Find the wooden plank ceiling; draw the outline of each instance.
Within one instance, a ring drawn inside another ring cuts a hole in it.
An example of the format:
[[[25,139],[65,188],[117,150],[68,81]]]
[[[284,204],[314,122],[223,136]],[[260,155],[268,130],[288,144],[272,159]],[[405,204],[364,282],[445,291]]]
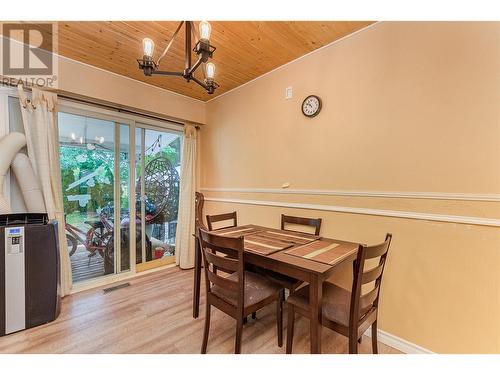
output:
[[[211,22],[212,29],[211,44],[217,48],[213,60],[216,66],[216,80],[221,86],[212,96],[194,82],[188,83],[180,77],[145,76],[138,68],[136,59],[142,58],[142,38],[151,37],[156,45],[154,57],[156,61],[167,45],[179,22],[175,21],[129,21],[123,22],[109,21],[78,22],[59,22],[59,54],[69,58],[191,97],[205,101],[230,90],[298,57],[371,24],[369,21],[288,22],[257,22],[235,21]],[[182,29],[160,66],[162,70],[182,71],[184,62],[184,29]],[[196,77],[203,78],[199,67]]]

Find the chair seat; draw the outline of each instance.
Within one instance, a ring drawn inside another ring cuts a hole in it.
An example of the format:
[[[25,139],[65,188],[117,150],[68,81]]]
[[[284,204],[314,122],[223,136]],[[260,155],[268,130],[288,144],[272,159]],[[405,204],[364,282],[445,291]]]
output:
[[[245,271],[245,282],[244,305],[245,308],[258,303],[278,293],[282,288],[281,286],[270,281],[264,277],[253,272]],[[212,293],[231,305],[237,306],[237,301],[238,293],[225,289],[215,285],[211,289]],[[237,273],[234,273],[226,277],[230,280],[237,281],[238,277]]]
[[[325,282],[323,284],[322,315],[323,319],[326,319],[347,327],[349,324],[349,320],[351,296],[351,292],[331,283]],[[288,303],[307,311],[309,310],[309,285],[302,288],[291,294],[287,300]],[[360,311],[360,317],[366,314],[371,308],[369,305],[368,307]]]

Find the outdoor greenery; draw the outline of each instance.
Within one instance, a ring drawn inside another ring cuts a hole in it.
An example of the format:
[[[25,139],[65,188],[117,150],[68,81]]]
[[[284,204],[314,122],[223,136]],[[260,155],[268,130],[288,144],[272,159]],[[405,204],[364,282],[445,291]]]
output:
[[[112,208],[113,198],[114,152],[99,145],[93,145],[89,147],[75,144],[67,145],[62,144],[60,148],[60,159],[62,182],[62,187],[64,198],[64,213],[69,214],[92,212],[99,213],[102,208]],[[129,193],[128,189],[129,169],[128,153],[120,152],[119,166],[121,186],[121,208],[129,208]],[[174,141],[172,145],[164,146],[157,153],[146,155],[145,160],[146,165],[153,159],[160,156],[166,157],[174,166],[179,164],[179,152],[180,146],[179,142]],[[86,201],[69,201],[67,197],[77,195],[89,195],[90,199]],[[137,179],[142,174],[139,161],[137,167]],[[80,179],[80,184],[69,187]],[[92,177],[88,178],[91,173]]]
[[[62,182],[62,186],[64,197],[64,212],[69,213],[77,211],[84,212],[88,211],[95,212],[100,208],[113,201],[113,188],[114,152],[106,149],[100,148],[89,149],[86,147],[60,145],[60,158]],[[80,205],[79,201],[68,201],[67,195],[83,195],[88,193],[92,198],[84,205]],[[126,174],[122,177],[127,178],[128,174],[127,160],[121,154],[120,161],[120,174]],[[69,188],[74,182],[94,172],[95,176],[87,180],[76,186]]]

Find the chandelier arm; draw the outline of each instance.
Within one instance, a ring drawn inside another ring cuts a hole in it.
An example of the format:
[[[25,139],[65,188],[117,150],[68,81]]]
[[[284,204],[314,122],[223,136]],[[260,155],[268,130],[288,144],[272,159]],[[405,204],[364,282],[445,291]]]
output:
[[[201,82],[200,80],[193,76],[191,79],[195,82],[201,86],[206,90],[208,91],[209,88],[208,87],[205,83]]]
[[[183,75],[183,73],[181,72],[177,72],[163,71],[159,71],[157,70],[151,73],[154,75],[172,76],[178,76],[182,77]]]
[[[204,63],[203,64],[202,70],[201,68],[203,74],[203,78],[206,80],[207,79],[206,70],[206,62]]]
[[[167,46],[164,51],[160,57],[157,62],[158,67],[160,63],[160,62],[164,57],[167,53],[173,43],[173,42],[181,28],[184,22],[185,21],[181,21],[173,35]]]
[[[203,60],[203,56],[199,56],[198,60],[195,62],[193,66],[189,69],[188,74],[191,75],[195,72],[195,71],[201,64]]]

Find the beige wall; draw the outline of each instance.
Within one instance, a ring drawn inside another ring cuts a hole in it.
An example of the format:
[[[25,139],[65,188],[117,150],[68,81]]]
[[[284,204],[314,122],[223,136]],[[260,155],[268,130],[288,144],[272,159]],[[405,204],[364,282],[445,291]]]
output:
[[[295,189],[313,189],[490,194],[500,194],[500,23],[451,23],[383,22],[310,55],[208,103],[207,108],[207,126],[201,131],[201,188],[279,188],[286,181]],[[324,218],[323,235],[369,243],[381,242],[386,232],[393,232],[394,239],[382,288],[379,328],[430,350],[443,353],[462,352],[500,352],[500,227],[474,225],[302,209],[207,201],[206,212],[218,212],[236,209],[241,223],[253,222],[277,226],[281,212]],[[494,199],[488,201],[322,196],[291,194],[205,192],[206,197],[304,203],[475,217],[500,220],[500,203]],[[300,113],[301,101],[309,94],[320,95],[324,108],[318,117],[309,120]],[[348,286],[349,267],[344,267],[334,279]],[[284,89],[293,85],[294,99],[284,100]]]
[[[170,117],[200,123],[205,123],[205,103],[201,101],[184,96],[116,74],[65,58],[60,57],[58,63],[59,89],[81,95],[90,97],[161,114]]]

